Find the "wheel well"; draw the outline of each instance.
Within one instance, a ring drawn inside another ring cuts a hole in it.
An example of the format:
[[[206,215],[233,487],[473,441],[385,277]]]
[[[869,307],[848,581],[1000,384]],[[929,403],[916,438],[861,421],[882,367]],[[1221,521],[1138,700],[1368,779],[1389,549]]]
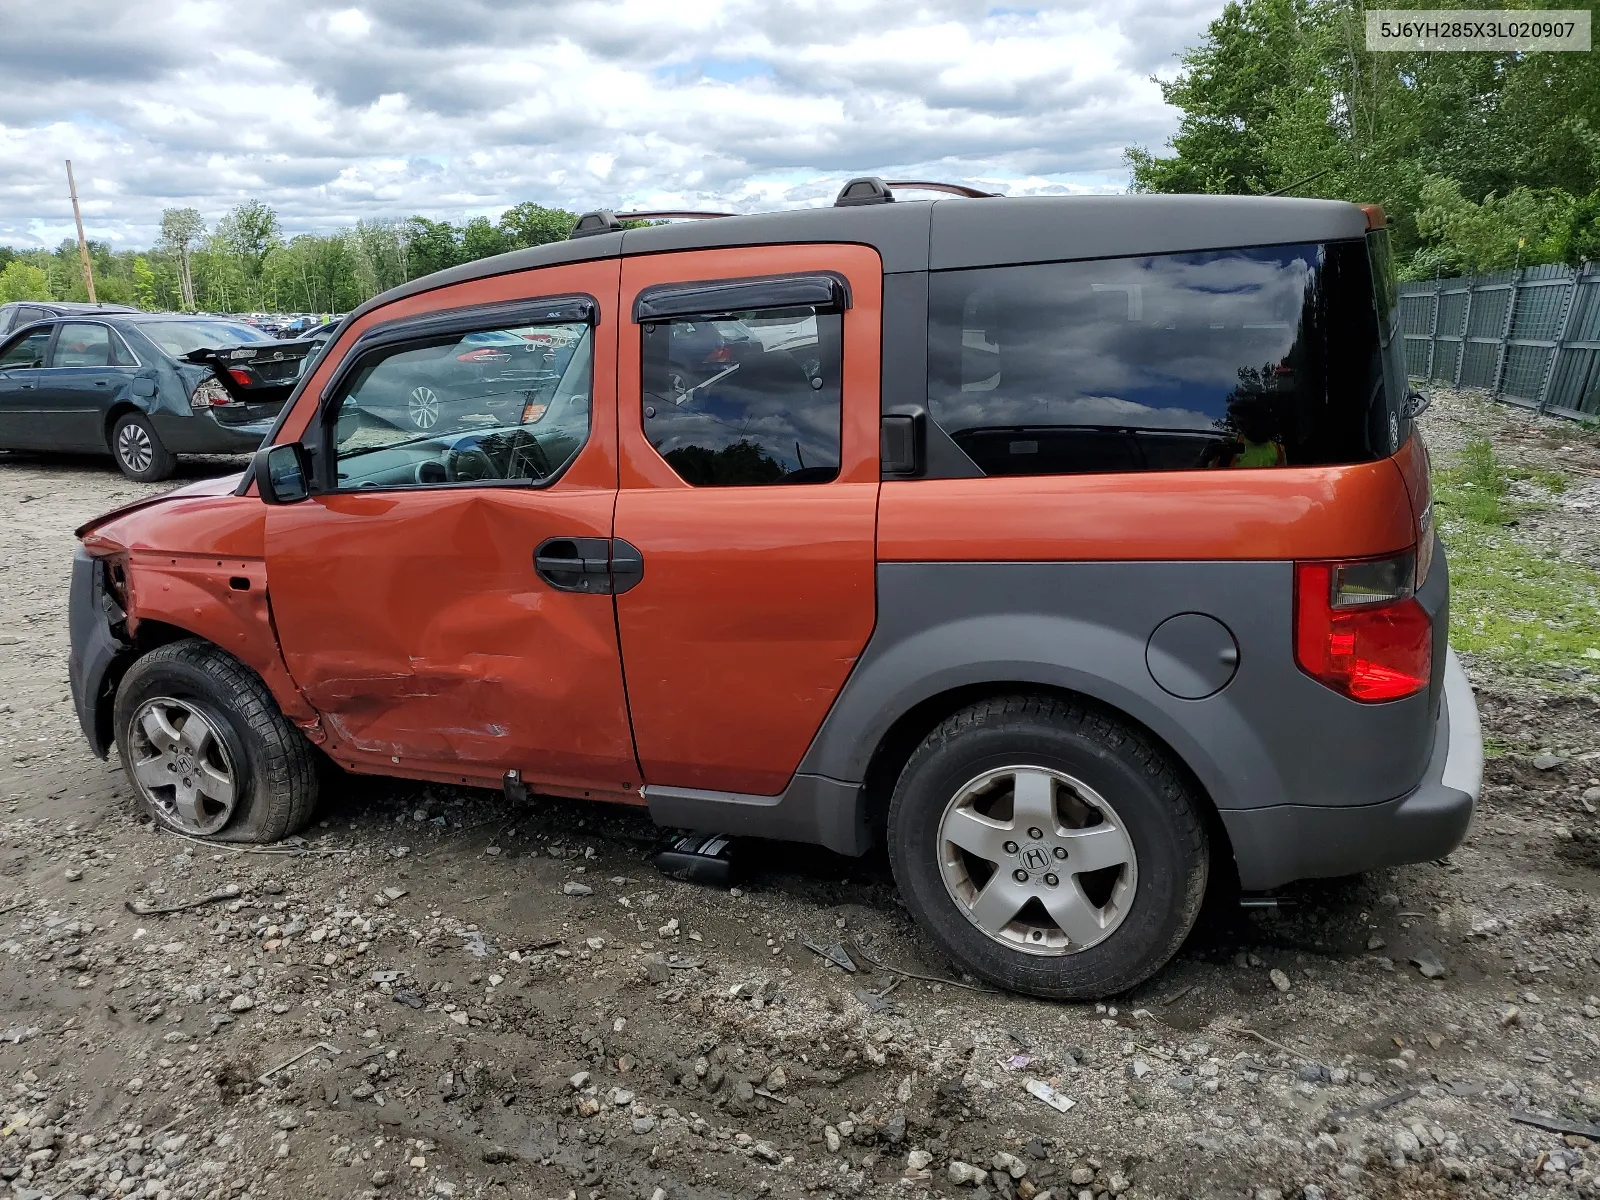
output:
[[[130,402],[124,400],[114,405],[108,412],[103,427],[103,435],[107,449],[112,449],[112,434],[117,422],[126,414],[142,412],[138,407]]]
[[[1068,689],[1033,683],[996,681],[958,687],[923,700],[897,719],[883,736],[869,761],[863,785],[869,823],[877,839],[886,842],[887,815],[895,786],[908,760],[929,733],[947,718],[965,707],[996,696],[1041,695],[1098,708],[1136,730],[1164,753],[1198,799],[1212,849],[1213,880],[1218,870],[1235,873],[1233,848],[1212,797],[1199,778],[1159,735],[1130,715],[1089,696]]]
[[[158,647],[181,640],[195,638],[194,634],[179,627],[153,620],[140,621],[134,640],[112,660],[95,703],[95,720],[97,730],[106,745],[114,747],[113,717],[116,695],[122,679],[133,664]]]

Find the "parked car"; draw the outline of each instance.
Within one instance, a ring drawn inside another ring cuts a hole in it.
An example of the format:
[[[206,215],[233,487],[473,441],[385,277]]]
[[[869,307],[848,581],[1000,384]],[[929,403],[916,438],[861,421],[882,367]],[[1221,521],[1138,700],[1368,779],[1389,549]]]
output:
[[[1036,996],[1086,998],[1125,992],[1161,968],[1187,936],[1210,886],[1231,875],[1245,891],[1445,856],[1465,835],[1481,785],[1482,747],[1473,693],[1446,640],[1449,573],[1434,530],[1427,460],[1403,363],[1382,212],[1333,201],[1204,195],[894,201],[881,181],[856,180],[833,208],[624,229],[606,212],[581,217],[572,240],[459,267],[394,289],[351,313],[242,477],[206,481],[108,514],[81,528],[71,593],[71,690],[89,746],[121,763],[156,821],[194,837],[270,842],[305,826],[316,804],[319,757],[359,772],[643,805],[662,826],[816,843],[850,856],[884,842],[907,908],[937,949],[980,978]],[[572,347],[543,411],[447,411],[426,431],[364,421],[369,396],[482,385],[474,352],[542,331]]]
[[[169,477],[182,453],[235,454],[252,452],[270,429],[287,393],[264,399],[231,393],[210,366],[191,361],[196,352],[217,344],[279,345],[249,325],[227,319],[127,312],[68,315],[29,324],[0,342],[0,449],[111,454],[123,473],[134,480],[153,481]]]
[[[217,379],[236,401],[247,404],[270,404],[279,406],[287,399],[304,370],[337,331],[337,323],[329,323],[300,338],[287,341],[270,338],[270,344],[252,341],[237,345],[201,348],[182,356],[186,361],[211,367]]]
[[[115,304],[95,304],[49,301],[15,301],[0,304],[0,337],[24,325],[37,321],[59,316],[128,313],[134,313],[141,310],[127,306]]]
[[[516,423],[540,413],[560,377],[558,367],[562,351],[570,352],[572,338],[557,346],[547,330],[529,331],[528,338],[506,330],[472,332],[461,338],[405,351],[406,369],[376,373],[358,384],[361,421],[370,426],[423,432],[468,421],[496,424]]]

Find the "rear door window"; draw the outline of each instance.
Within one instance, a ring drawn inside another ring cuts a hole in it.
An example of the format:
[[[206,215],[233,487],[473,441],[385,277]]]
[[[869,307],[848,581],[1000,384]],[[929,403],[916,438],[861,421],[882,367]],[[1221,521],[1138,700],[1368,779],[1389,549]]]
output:
[[[1366,461],[1393,452],[1373,286],[1364,242],[1298,245],[944,272],[931,276],[929,308],[929,407],[932,417],[986,475],[1021,475],[1317,465]]]
[[[51,367],[105,367],[115,365],[117,360],[112,337],[108,328],[104,325],[68,322],[61,325],[51,360]]]
[[[825,483],[837,477],[840,465],[842,340],[843,314],[806,306],[654,321],[642,324],[642,420],[647,440],[682,479],[698,487]]]

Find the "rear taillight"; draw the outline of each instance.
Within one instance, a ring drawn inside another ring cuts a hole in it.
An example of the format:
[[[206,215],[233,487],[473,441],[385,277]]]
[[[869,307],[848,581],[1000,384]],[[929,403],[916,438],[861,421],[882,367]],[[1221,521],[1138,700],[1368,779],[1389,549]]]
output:
[[[1298,666],[1317,681],[1359,702],[1375,703],[1405,698],[1426,688],[1431,674],[1433,633],[1431,618],[1414,597],[1417,567],[1416,556],[1409,552],[1392,558],[1339,562],[1296,563],[1295,649]]]
[[[521,416],[521,424],[528,424],[534,423],[541,419],[547,408],[547,404],[543,402],[528,401],[524,406]]]
[[[231,366],[227,368],[229,376],[237,383],[245,387],[254,386],[255,381],[250,369],[238,366]]]
[[[219,381],[213,376],[208,376],[195,387],[190,399],[192,410],[201,411],[211,408],[238,406],[240,402],[234,400]]]

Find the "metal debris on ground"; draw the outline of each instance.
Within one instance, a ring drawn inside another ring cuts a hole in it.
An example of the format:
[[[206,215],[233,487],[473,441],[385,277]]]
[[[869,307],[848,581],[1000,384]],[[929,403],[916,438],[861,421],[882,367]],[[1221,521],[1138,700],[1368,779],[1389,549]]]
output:
[[[130,913],[141,917],[170,914],[194,909],[213,903],[236,899],[241,896],[243,890],[236,884],[228,884],[206,896],[172,905],[162,906],[155,906],[143,901],[127,900],[124,905]]]
[[[945,977],[927,975],[914,972],[878,960],[865,950],[858,939],[853,944],[858,955],[874,968],[886,971],[908,978],[930,983],[950,986],[978,992],[1000,994],[993,989]]]
[[[855,974],[858,968],[840,943],[835,943],[824,947],[808,940],[802,944],[817,955],[831,962],[848,973]]]
[[[1510,1114],[1511,1120],[1551,1132],[1584,1137],[1593,1140],[1600,1141],[1600,1125],[1542,1117],[1526,1110],[1515,1110]]]
[[[1354,1118],[1374,1115],[1417,1097],[1420,1093],[1415,1089],[1407,1089],[1351,1109],[1329,1113],[1323,1125],[1331,1130]]]
[[[871,1012],[878,1013],[886,1011],[890,1006],[880,995],[865,988],[858,988],[855,993],[856,998]]]
[[[270,1069],[257,1077],[257,1082],[264,1085],[277,1073],[309,1056],[319,1050],[324,1050],[333,1055],[344,1053],[339,1048],[325,1041],[319,1041],[298,1054]]]

